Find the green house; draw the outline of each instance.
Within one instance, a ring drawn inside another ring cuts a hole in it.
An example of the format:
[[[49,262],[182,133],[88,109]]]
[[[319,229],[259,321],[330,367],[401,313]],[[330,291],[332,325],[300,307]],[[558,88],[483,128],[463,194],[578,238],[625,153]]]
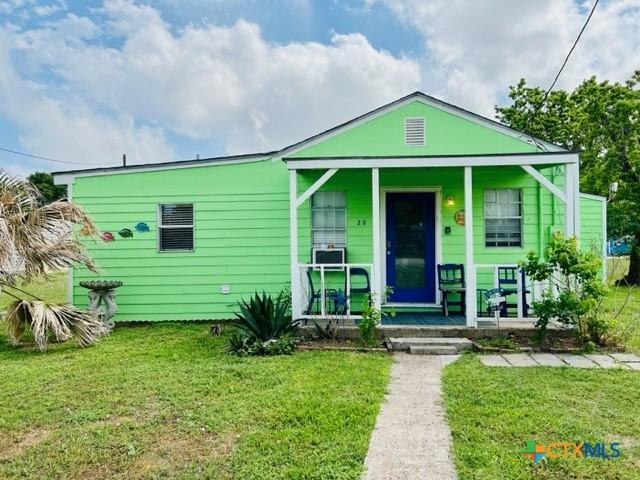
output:
[[[583,248],[592,248],[605,255],[606,199],[579,193],[579,155],[432,97],[416,92],[282,150],[257,154],[54,173],[57,184],[68,184],[69,197],[89,211],[103,232],[112,233],[114,241],[86,240],[86,245],[101,267],[98,278],[125,282],[118,290],[118,321],[232,319],[238,301],[257,291],[275,293],[290,287],[294,316],[301,319],[339,315],[357,319],[361,303],[370,293],[383,310],[391,308],[402,314],[395,321],[430,318],[432,323],[458,323],[473,327],[487,315],[484,292],[498,286],[507,289],[508,315],[524,321],[536,314],[528,306],[545,287],[529,281],[516,266],[531,251],[542,252],[554,231],[578,236]],[[87,305],[87,291],[78,285],[81,280],[97,279],[95,274],[77,267],[70,276],[70,301],[79,306]],[[451,304],[446,316],[442,312],[443,287],[454,286],[446,295]],[[464,283],[445,284],[446,277],[458,278],[464,274]],[[134,233],[129,237],[118,234],[125,228]]]

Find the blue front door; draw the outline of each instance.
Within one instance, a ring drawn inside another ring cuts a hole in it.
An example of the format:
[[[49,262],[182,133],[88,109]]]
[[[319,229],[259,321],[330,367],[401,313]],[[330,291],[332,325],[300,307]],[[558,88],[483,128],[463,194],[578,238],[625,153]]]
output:
[[[397,193],[386,193],[386,260],[387,284],[393,291],[388,300],[394,302],[434,303],[436,298],[435,257],[435,193],[429,192]]]

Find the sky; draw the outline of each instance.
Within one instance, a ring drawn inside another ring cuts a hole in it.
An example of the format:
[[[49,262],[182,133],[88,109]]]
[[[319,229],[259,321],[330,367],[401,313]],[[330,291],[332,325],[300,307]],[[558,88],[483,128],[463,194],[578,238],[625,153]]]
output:
[[[119,165],[124,152],[129,164],[158,162],[267,151],[284,147],[417,90],[493,118],[495,105],[508,103],[508,88],[524,77],[530,85],[548,87],[591,9],[594,0],[146,0],[45,0],[0,0],[0,147],[59,160],[55,162],[27,158],[0,151],[0,168],[25,177],[32,171],[53,171]],[[602,0],[556,87],[570,89],[594,74],[600,80],[625,81],[640,67],[640,0]]]

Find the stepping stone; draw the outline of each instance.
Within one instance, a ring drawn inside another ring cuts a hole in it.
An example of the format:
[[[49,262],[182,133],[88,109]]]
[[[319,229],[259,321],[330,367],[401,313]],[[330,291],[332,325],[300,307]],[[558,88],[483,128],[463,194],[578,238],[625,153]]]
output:
[[[536,362],[542,366],[557,367],[562,366],[566,366],[566,364],[556,356],[552,354],[546,353],[534,353],[529,356]]]
[[[440,355],[439,358],[441,366],[444,367],[456,361],[461,355],[456,354],[454,355]]]
[[[634,370],[639,370],[640,372],[640,362],[629,362],[622,364]]]
[[[583,356],[594,362],[598,365],[603,368],[624,368],[624,364],[616,363],[615,361],[611,356],[602,354],[586,354]]]
[[[512,365],[518,367],[539,366],[529,355],[525,354],[506,354],[502,356]]]
[[[609,355],[620,362],[640,362],[640,357],[634,354],[628,353],[613,353]]]
[[[598,365],[589,359],[581,355],[567,354],[562,355],[558,355],[561,359],[569,365],[573,367],[582,368],[599,368]]]
[[[502,356],[498,355],[482,355],[479,357],[483,365],[490,367],[509,367],[511,366]]]

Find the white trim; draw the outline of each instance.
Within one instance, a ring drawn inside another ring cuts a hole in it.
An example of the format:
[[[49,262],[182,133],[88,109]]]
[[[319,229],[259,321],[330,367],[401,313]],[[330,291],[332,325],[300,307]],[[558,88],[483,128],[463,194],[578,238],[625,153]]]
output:
[[[170,253],[193,253],[196,249],[196,234],[195,230],[196,210],[196,206],[195,202],[160,202],[156,204],[157,216],[157,233],[156,237],[157,241],[157,253],[161,254]],[[192,241],[193,249],[161,249],[161,229],[182,228],[190,228],[192,229]],[[186,204],[192,206],[193,219],[191,225],[184,225],[162,226],[162,220],[161,209],[162,205],[183,205]]]
[[[461,118],[483,126],[508,136],[515,138],[535,147],[535,142],[532,140],[530,135],[518,131],[501,124],[466,111],[451,105],[447,105],[445,102],[423,96],[408,96],[405,100],[394,102],[373,112],[363,114],[360,118],[323,134],[320,134],[308,140],[286,148],[274,154],[274,159],[278,159],[285,155],[292,155],[302,150],[334,137],[344,132],[368,122],[386,114],[392,111],[403,107],[416,101]],[[537,143],[546,147],[548,151],[567,151],[561,147],[536,138]]]
[[[380,233],[380,224],[381,220],[380,215],[380,191],[379,172],[378,168],[371,168],[372,209],[373,263],[373,277],[372,281],[375,307],[380,309],[385,291],[385,286],[382,282],[382,259],[380,255],[381,240]]]
[[[290,170],[289,175],[289,192],[290,204],[289,208],[290,216],[290,257],[292,308],[292,315],[294,320],[298,318],[302,313],[301,305],[300,278],[300,273],[298,265],[298,235],[297,208],[296,204],[297,200],[297,170]]]
[[[466,297],[466,322],[468,327],[477,327],[476,319],[477,315],[476,298],[476,279],[474,263],[474,242],[473,219],[473,174],[471,166],[466,166],[464,170],[464,200],[465,222],[465,257],[466,283],[465,295]]]
[[[578,182],[576,165],[566,165],[565,176],[566,183],[565,187],[567,199],[565,205],[565,236],[568,237],[573,236],[578,234],[577,226],[580,222],[576,222],[576,215],[579,215],[579,208],[577,205],[577,184]]]
[[[297,209],[331,178],[339,169],[332,168],[334,169],[329,169],[315,182],[303,193],[297,197],[296,204]]]
[[[435,254],[436,266],[434,274],[435,300],[435,304],[420,304],[397,302],[385,303],[385,306],[391,305],[395,303],[405,306],[439,306],[441,299],[441,294],[438,287],[437,269],[437,265],[442,263],[442,210],[441,206],[442,186],[408,187],[401,187],[385,186],[380,189],[380,209],[379,209],[381,221],[380,226],[380,233],[381,243],[378,251],[380,256],[381,267],[381,288],[385,291],[387,275],[386,262],[387,229],[386,214],[386,197],[387,193],[418,192],[431,193],[435,193]]]
[[[196,163],[189,163],[189,160],[185,160],[183,165],[171,164],[173,165],[164,165],[158,162],[157,166],[128,166],[127,168],[115,167],[103,167],[108,170],[101,171],[70,173],[53,174],[54,185],[69,184],[75,177],[86,177],[124,174],[150,171],[167,170],[175,170],[187,168],[194,168],[223,165],[260,162],[273,157],[269,156],[262,156],[260,157],[254,157],[223,160],[212,159],[211,161],[201,160]]]
[[[571,165],[567,165],[567,170],[572,169],[574,172],[574,178],[573,189],[571,194],[574,202],[574,226],[575,234],[578,238],[578,245],[580,245],[581,231],[581,223],[580,210],[581,212],[580,197],[579,187],[580,179],[580,166],[579,162]]]
[[[521,168],[525,170],[529,174],[548,190],[559,198],[562,202],[567,203],[567,195],[558,187],[549,180],[537,170],[530,165],[521,165]]]
[[[544,165],[561,164],[572,164],[578,162],[578,155],[573,153],[562,153],[557,155],[551,154],[499,155],[447,156],[407,157],[348,157],[330,157],[319,159],[286,159],[287,168],[300,170],[309,169],[344,168],[380,168],[389,167],[393,168],[420,167],[441,167],[474,166]]]
[[[69,304],[73,304],[74,297],[73,293],[74,285],[74,263],[67,270],[67,301]],[[73,179],[71,179],[71,182],[67,184],[67,200],[72,203],[73,195]]]
[[[579,195],[582,197],[607,203],[607,197],[604,196],[580,192]]]
[[[602,252],[601,254],[602,258],[603,278],[603,282],[607,281],[607,232],[607,202],[605,197],[603,197],[602,206]]]

